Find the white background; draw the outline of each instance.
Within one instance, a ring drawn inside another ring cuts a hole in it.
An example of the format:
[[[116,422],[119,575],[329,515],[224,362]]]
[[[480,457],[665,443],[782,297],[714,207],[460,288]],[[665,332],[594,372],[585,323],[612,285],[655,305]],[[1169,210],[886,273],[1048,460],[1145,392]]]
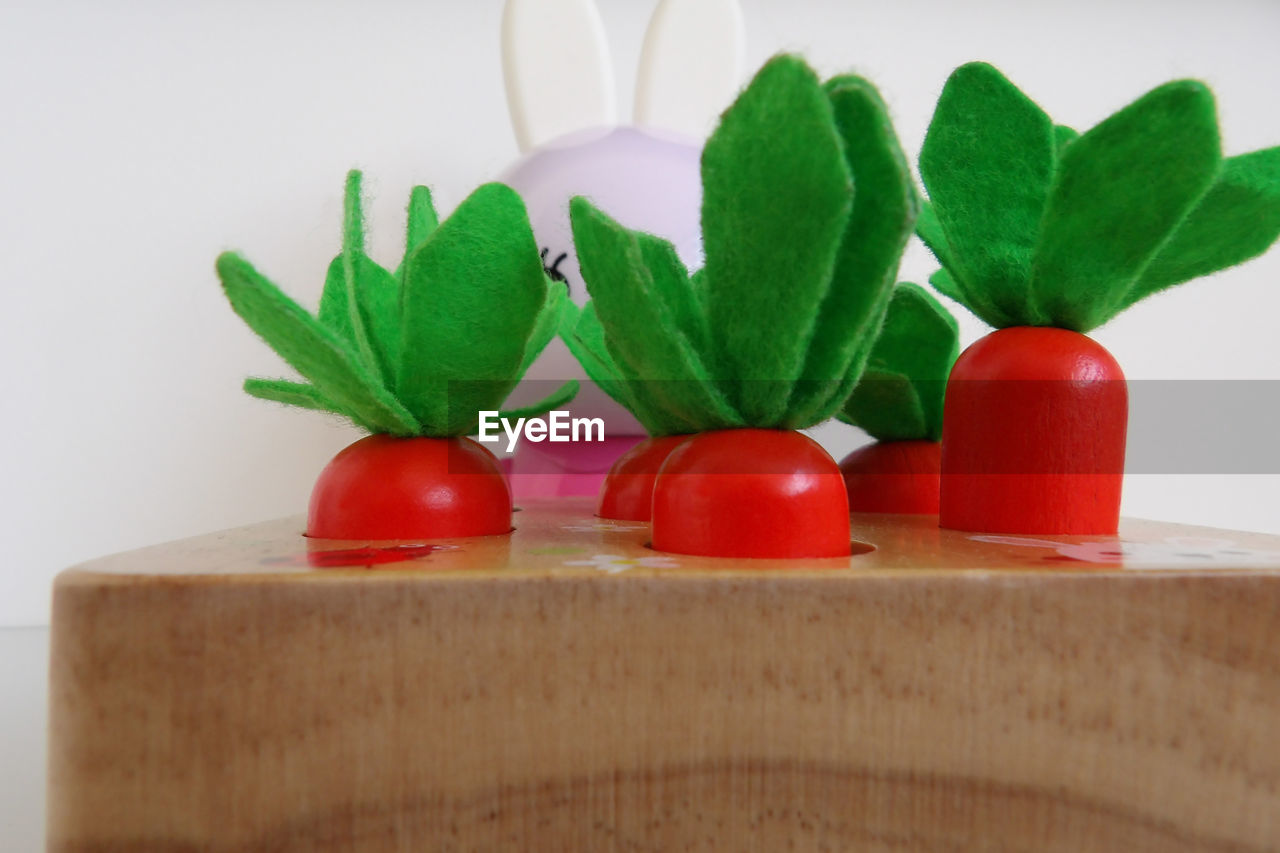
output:
[[[0,474],[0,527],[9,555],[0,566],[0,626],[47,624],[50,582],[60,568],[107,553],[302,511],[315,473],[356,434],[318,417],[247,399],[238,388],[247,373],[281,374],[276,358],[242,326],[224,303],[211,267],[218,251],[237,247],[305,304],[314,306],[327,263],[337,249],[342,177],[352,165],[364,168],[372,202],[372,249],[384,261],[398,255],[404,200],[411,183],[429,183],[446,211],[474,186],[497,175],[517,154],[505,107],[498,51],[500,2],[32,2],[0,4],[0,286],[0,349],[5,375]],[[825,75],[853,69],[881,86],[911,160],[916,158],[936,96],[951,68],[970,59],[992,60],[1060,122],[1084,129],[1165,79],[1195,75],[1216,91],[1228,154],[1280,143],[1280,4],[1270,0],[999,2],[743,0],[751,70],[778,49],[802,51]],[[1143,303],[1096,334],[1133,378],[1280,378],[1280,249],[1264,259]],[[0,629],[5,732],[0,812],[7,850],[38,848],[44,672],[42,635]],[[1147,477],[1128,479],[1125,514],[1280,533],[1279,477]],[[629,105],[640,44],[652,2],[601,0],[623,104]],[[853,429],[835,424],[818,432],[836,456],[863,440]],[[904,262],[903,279],[923,281],[935,265],[917,244]],[[980,324],[962,317],[966,343],[981,332]],[[549,43],[547,51],[573,51],[574,45]]]

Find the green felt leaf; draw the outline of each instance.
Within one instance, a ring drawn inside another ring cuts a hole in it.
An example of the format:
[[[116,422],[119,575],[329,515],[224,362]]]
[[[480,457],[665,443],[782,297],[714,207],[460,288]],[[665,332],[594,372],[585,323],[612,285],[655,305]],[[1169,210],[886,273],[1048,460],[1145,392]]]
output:
[[[547,293],[546,280],[523,202],[510,187],[492,182],[477,189],[409,256],[405,266],[401,307],[404,356],[398,365],[396,387],[399,398],[418,417],[427,435],[457,435],[471,432],[479,410],[496,410],[517,382],[526,346]]]
[[[705,276],[705,266],[692,273],[689,278],[690,288],[694,295],[695,300],[702,308],[705,314],[706,295]]]
[[[969,296],[969,307],[994,326],[1011,317],[1021,324],[1038,324],[1044,319],[1034,302],[1030,287],[1033,252],[1054,173],[1055,132],[1053,123],[1041,109],[994,68],[986,63],[971,63],[958,68],[947,81],[930,124],[920,158],[920,170],[933,207],[953,254],[950,265],[952,276]]]
[[[1079,132],[1070,127],[1065,125],[1054,125],[1054,139],[1056,152],[1060,156],[1063,149],[1074,140],[1079,137]]]
[[[651,434],[656,426],[647,420],[650,415],[646,409],[642,413],[628,390],[620,369],[609,354],[604,339],[604,331],[596,316],[593,303],[589,301],[578,315],[576,324],[569,330],[562,330],[561,336],[574,358],[581,364],[589,378],[610,397],[635,415],[640,422]]]
[[[306,312],[257,271],[244,259],[233,253],[223,253],[217,260],[216,268],[227,297],[236,313],[288,363],[314,385],[323,395],[351,417],[375,431],[401,435],[412,435],[418,433],[419,425],[413,416],[362,363],[340,336]]]
[[[569,297],[562,302],[559,318],[559,324],[557,328],[557,335],[571,334],[577,326],[583,309],[578,307]],[[567,296],[568,292],[567,285],[562,281],[547,279],[564,288]]]
[[[381,358],[369,327],[370,313],[382,307],[383,300],[370,300],[362,291],[362,273],[366,266],[360,262],[364,256],[364,221],[362,207],[362,176],[360,171],[352,169],[347,175],[344,197],[343,249],[340,257],[343,275],[342,281],[348,318],[349,338],[366,369],[377,372],[387,387],[393,387],[385,360]]]
[[[498,415],[503,418],[514,419],[539,416],[554,409],[559,409],[571,401],[579,391],[579,383],[575,380],[568,380],[554,392],[538,402],[525,406],[500,410]]]
[[[878,441],[918,440],[928,432],[928,425],[921,401],[912,382],[905,375],[868,367],[839,414],[840,419],[862,429]]]
[[[965,303],[964,295],[960,292],[959,287],[945,267],[936,271],[929,277],[929,283],[942,295],[968,307]]]
[[[702,360],[678,325],[663,295],[678,286],[675,282],[655,283],[658,278],[684,275],[683,268],[672,253],[649,251],[659,261],[673,262],[651,268],[645,262],[645,253],[638,235],[625,228],[578,196],[570,204],[571,221],[580,267],[603,331],[605,344],[616,365],[624,369],[633,396],[643,394],[657,401],[667,428],[679,432],[742,426],[742,420],[714,385]]]
[[[438,218],[429,188],[425,186],[415,186],[411,191],[410,198],[407,209],[406,242],[405,258],[407,258],[411,252],[428,238],[438,226]]]
[[[580,308],[570,299],[564,302],[563,308],[561,314],[561,322],[557,334],[564,335],[572,334],[580,321],[582,315],[586,308]],[[550,276],[547,280],[551,281]]]
[[[622,370],[614,361],[607,347],[604,328],[599,321],[594,300],[589,300],[579,313],[577,322],[572,331],[571,337],[588,350],[597,369],[594,373],[589,367],[588,373],[595,382],[620,382],[625,378]]]
[[[714,355],[709,365],[731,404],[748,424],[772,426],[784,420],[793,381],[801,375],[820,306],[829,289],[837,255],[852,206],[853,187],[829,101],[814,73],[798,57],[780,56],[769,61],[724,115],[702,152],[702,228],[706,262],[703,279],[709,328],[714,330]]]
[[[262,399],[311,410],[327,412],[349,418],[362,428],[369,429],[368,425],[359,422],[326,397],[313,385],[280,379],[269,379],[252,377],[245,380],[243,390],[250,395]]]
[[[400,358],[401,334],[399,310],[400,284],[395,277],[357,249],[350,255],[345,253],[336,257],[328,268],[318,314],[321,323],[336,331],[358,351],[359,341],[352,325],[351,294],[356,296],[356,312],[364,332],[364,339],[372,354],[371,361],[361,357],[365,368],[376,372],[385,387],[394,388],[395,368]]]
[[[339,254],[329,263],[318,309],[318,318],[321,323],[334,331],[354,348],[354,332],[351,326],[351,322],[343,255]]]
[[[1168,237],[1205,194],[1219,171],[1221,156],[1213,97],[1206,87],[1197,81],[1177,81],[1160,86],[1082,135],[1063,150],[1033,261],[1032,289],[1050,324],[1083,332],[1109,320]]]
[[[939,292],[962,305],[981,318],[985,315],[1000,321],[999,326],[1017,325],[993,304],[973,297],[968,286],[958,276],[959,270],[932,205],[925,201],[916,222],[916,233],[944,267],[932,275],[929,281]],[[983,306],[981,310],[974,308],[975,303]]]
[[[366,370],[376,373],[385,387],[394,389],[394,367],[399,357],[399,284],[396,278],[371,260],[364,252],[364,228],[361,201],[361,173],[353,169],[347,176],[344,200],[343,250],[332,262],[327,273],[318,313],[321,323],[338,332],[351,346]]]
[[[364,252],[364,221],[362,205],[362,173],[356,169],[352,169],[347,174],[344,191],[343,227],[342,234],[343,252]]]
[[[580,313],[577,324],[571,333],[562,335],[570,351],[583,367],[589,378],[609,396],[634,415],[649,435],[662,435],[693,431],[694,427],[681,419],[664,417],[660,405],[645,393],[645,384],[638,382],[628,382],[624,371],[608,352],[603,328],[599,322],[593,301],[589,301]]]
[[[546,295],[529,337],[519,370],[519,375],[524,375],[552,339],[556,337],[564,323],[566,315],[571,313],[572,302],[568,297],[567,287],[562,283],[547,278],[546,283]]]
[[[685,337],[696,353],[707,353],[711,344],[705,308],[701,297],[671,242],[647,233],[633,232],[639,244],[641,257],[650,274],[655,298],[661,301],[675,326]]]
[[[956,266],[951,248],[932,204],[924,201],[921,206],[915,225],[915,231],[925,245],[942,265],[949,270],[955,270]]]
[[[830,288],[822,301],[804,366],[781,426],[801,429],[827,419],[848,397],[865,363],[891,295],[901,256],[920,210],[908,163],[897,139],[884,104],[875,87],[862,78],[850,75],[831,79],[825,87],[833,108],[836,125],[843,139],[846,162],[857,186],[854,201],[837,257]]]
[[[1280,146],[1227,159],[1214,184],[1161,249],[1117,307],[1118,311],[1157,291],[1243,262],[1261,254],[1280,237]]]
[[[937,441],[941,437],[945,384],[958,354],[958,323],[927,291],[915,284],[902,283],[895,289],[866,369],[906,377],[911,383],[915,401],[901,413],[901,422],[889,430],[895,437],[889,438],[863,426],[880,440],[924,439]],[[895,413],[891,410],[877,413],[876,429],[893,420]]]
[[[404,265],[412,251],[428,238],[438,226],[438,218],[429,188],[425,186],[415,186],[411,191],[407,211],[405,250],[400,263],[394,272],[395,279],[403,282]]]
[[[983,302],[980,295],[975,297],[973,290],[957,277],[959,271],[953,259],[953,254],[934,212],[932,205],[926,202],[922,206],[920,215],[916,223],[916,233],[944,267],[930,277],[929,282],[942,294],[964,306],[981,319],[988,316],[986,322],[1002,327],[1017,324],[989,301]],[[975,304],[982,305],[982,310],[975,308]]]

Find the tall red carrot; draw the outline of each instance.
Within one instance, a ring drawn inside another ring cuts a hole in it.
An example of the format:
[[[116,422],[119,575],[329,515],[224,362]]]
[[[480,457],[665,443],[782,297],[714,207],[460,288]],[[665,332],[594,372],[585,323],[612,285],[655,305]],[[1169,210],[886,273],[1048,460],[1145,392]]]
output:
[[[1202,83],[1186,80],[1161,85],[1082,135],[1053,121],[989,64],[973,63],[953,72],[938,102],[919,161],[929,199],[916,230],[943,266],[930,282],[998,330],[963,352],[949,376],[944,415],[940,520],[943,527],[989,532],[1114,534],[1119,516],[1127,416],[1127,389],[1116,360],[1085,334],[1152,293],[1258,256],[1280,236],[1280,147],[1223,159],[1212,94]]]

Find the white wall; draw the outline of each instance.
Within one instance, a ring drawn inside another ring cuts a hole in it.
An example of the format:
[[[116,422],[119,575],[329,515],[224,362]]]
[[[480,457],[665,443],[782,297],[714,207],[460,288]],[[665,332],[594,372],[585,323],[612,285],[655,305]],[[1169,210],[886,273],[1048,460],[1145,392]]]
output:
[[[0,625],[47,622],[48,587],[56,570],[96,555],[302,511],[315,472],[355,434],[316,417],[249,400],[238,389],[243,375],[280,373],[277,359],[234,318],[219,294],[211,263],[221,249],[238,247],[300,299],[313,305],[337,239],[342,177],[349,166],[363,166],[372,193],[372,247],[385,260],[398,252],[404,196],[412,182],[430,182],[446,209],[516,155],[503,100],[498,53],[499,2],[89,2],[10,0],[0,8],[0,247],[0,284],[8,303],[0,314],[0,352],[6,366],[0,509],[8,555],[0,569]],[[1174,76],[1201,76],[1216,90],[1229,154],[1280,143],[1279,4],[1266,0],[1191,0],[1016,2],[744,0],[751,68],[779,49],[804,51],[825,74],[853,68],[880,84],[911,156],[918,152],[934,99],[951,68],[975,57],[995,62],[1060,121],[1085,128],[1147,89]],[[1263,260],[1150,301],[1096,334],[1135,378],[1280,378],[1280,350],[1272,320],[1280,314],[1279,250]],[[1280,532],[1276,477],[1130,477],[1127,514]],[[600,0],[627,103],[649,2]],[[836,454],[862,440],[852,429],[832,425],[819,432]],[[902,277],[922,281],[934,266],[918,245],[909,254]],[[982,331],[976,322],[963,323],[967,341]]]

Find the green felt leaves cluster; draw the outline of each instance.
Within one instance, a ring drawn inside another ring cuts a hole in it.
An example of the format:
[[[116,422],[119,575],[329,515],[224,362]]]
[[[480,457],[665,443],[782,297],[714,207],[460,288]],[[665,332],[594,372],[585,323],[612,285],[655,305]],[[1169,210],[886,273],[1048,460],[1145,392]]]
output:
[[[925,440],[936,441],[941,439],[946,380],[958,355],[958,327],[954,317],[925,290],[916,284],[902,283],[895,289],[878,336],[872,349],[866,367],[853,392],[838,415],[841,420],[859,427],[879,441]]]
[[[846,400],[858,378],[885,313],[901,254],[920,208],[907,165],[879,95],[869,82],[854,76],[837,77],[823,85],[801,59],[782,55],[768,62],[722,118],[702,154],[704,267],[690,276],[669,242],[624,228],[581,197],[571,202],[571,219],[580,266],[592,299],[565,340],[593,379],[656,435],[739,427],[802,428],[826,419]]]
[[[215,266],[234,311],[307,382],[252,378],[245,382],[245,392],[260,398],[340,415],[372,432],[404,436],[447,437],[475,432],[479,410],[498,410],[527,368],[573,314],[564,287],[546,279],[522,201],[512,189],[497,183],[481,186],[440,224],[426,187],[416,187],[410,195],[405,256],[394,274],[378,265],[365,254],[360,172],[351,171],[346,182],[342,251],[329,266],[318,312],[314,318],[236,253],[223,253]],[[540,403],[520,411],[534,414],[564,404],[577,390],[572,381]]]
[[[919,168],[930,200],[921,213],[916,230],[943,266],[930,282],[993,326],[1056,326],[1083,332],[1098,326],[1138,300],[1163,289],[1261,255],[1280,235],[1280,147],[1226,159],[1222,157],[1213,96],[1202,83],[1186,80],[1161,85],[1082,135],[1053,121],[990,64],[972,63],[955,70],[942,92],[922,149]]]

